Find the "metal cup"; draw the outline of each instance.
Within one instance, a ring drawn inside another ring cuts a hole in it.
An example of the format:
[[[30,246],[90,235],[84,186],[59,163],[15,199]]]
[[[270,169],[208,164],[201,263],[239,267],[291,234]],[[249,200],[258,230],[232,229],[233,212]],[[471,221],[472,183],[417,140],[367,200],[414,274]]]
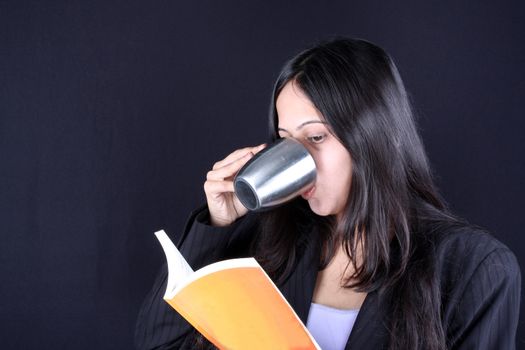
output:
[[[236,195],[244,206],[250,210],[257,210],[278,205],[290,200],[304,192],[315,183],[316,175],[316,168],[314,160],[305,147],[299,142],[291,138],[283,138],[258,153],[240,169],[234,180],[234,189]]]

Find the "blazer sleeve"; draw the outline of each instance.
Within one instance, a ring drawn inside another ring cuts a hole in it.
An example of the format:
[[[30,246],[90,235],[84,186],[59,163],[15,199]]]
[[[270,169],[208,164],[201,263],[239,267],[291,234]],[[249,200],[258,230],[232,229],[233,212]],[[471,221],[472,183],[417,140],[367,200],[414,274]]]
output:
[[[209,214],[205,206],[191,214],[177,246],[192,268],[196,270],[204,266],[228,257],[242,256],[248,253],[242,249],[250,245],[238,242],[251,239],[253,221],[249,218],[242,218],[228,227],[215,227],[208,225]],[[195,329],[167,303],[163,299],[166,286],[168,273],[166,263],[164,263],[154,283],[153,287],[145,299],[139,312],[135,332],[135,345],[137,349],[194,349]]]
[[[519,266],[513,253],[506,246],[494,250],[485,256],[475,269],[467,283],[457,303],[452,324],[449,325],[448,344],[449,349],[465,350],[470,349],[499,349],[504,350],[516,348],[516,335],[519,313],[521,278]]]

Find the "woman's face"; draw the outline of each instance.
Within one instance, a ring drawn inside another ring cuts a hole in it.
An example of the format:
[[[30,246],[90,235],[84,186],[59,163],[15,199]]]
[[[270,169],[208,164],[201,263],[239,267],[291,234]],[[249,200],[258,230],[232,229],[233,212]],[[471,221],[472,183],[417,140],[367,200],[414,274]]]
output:
[[[352,171],[352,161],[349,153],[335,136],[331,134],[321,114],[295,82],[291,81],[286,84],[278,96],[276,103],[276,108],[278,116],[278,131],[280,137],[291,137],[301,142],[308,150],[315,160],[317,171],[317,176],[314,186],[301,195],[307,200],[312,211],[320,216],[333,215],[340,216],[344,210],[350,190]]]

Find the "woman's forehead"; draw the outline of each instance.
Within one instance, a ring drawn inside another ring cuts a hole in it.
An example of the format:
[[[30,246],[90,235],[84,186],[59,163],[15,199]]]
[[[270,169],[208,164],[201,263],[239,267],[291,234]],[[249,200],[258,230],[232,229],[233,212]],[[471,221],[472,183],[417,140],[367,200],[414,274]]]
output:
[[[276,107],[278,119],[278,127],[284,129],[291,129],[295,130],[309,124],[323,122],[323,118],[321,114],[300,88],[292,81],[286,84],[278,96],[276,102]]]

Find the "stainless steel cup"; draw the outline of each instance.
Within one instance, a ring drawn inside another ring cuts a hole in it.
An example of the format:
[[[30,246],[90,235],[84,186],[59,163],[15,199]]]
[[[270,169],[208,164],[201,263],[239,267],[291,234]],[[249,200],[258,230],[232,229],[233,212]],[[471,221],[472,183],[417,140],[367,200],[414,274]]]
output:
[[[243,205],[250,210],[256,210],[270,207],[281,204],[301,194],[314,184],[316,177],[316,168],[314,160],[305,147],[299,142],[290,138],[283,138],[258,153],[240,169],[234,180],[234,187],[235,193]]]

